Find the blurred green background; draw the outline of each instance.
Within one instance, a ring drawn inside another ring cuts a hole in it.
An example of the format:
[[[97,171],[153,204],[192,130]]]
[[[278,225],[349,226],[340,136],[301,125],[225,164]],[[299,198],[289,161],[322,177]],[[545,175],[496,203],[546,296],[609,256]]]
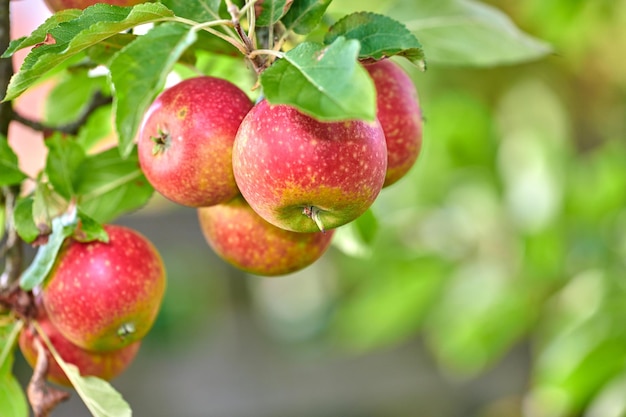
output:
[[[114,382],[139,416],[284,417],[613,417],[626,416],[626,74],[626,1],[605,0],[492,0],[487,2],[439,1],[335,0],[330,12],[338,14],[364,9],[380,11],[406,22],[422,42],[429,65],[424,73],[399,60],[416,82],[424,114],[424,146],[417,164],[406,178],[382,192],[374,207],[368,231],[377,231],[372,239],[363,239],[354,228],[343,227],[333,248],[316,264],[300,273],[271,279],[245,275],[219,260],[203,241],[194,210],[177,207],[155,196],[149,207],[119,220],[145,233],[162,252],[169,274],[169,287],[161,315],[132,368]],[[88,415],[76,395],[73,401],[58,408],[57,415]],[[526,33],[551,45],[552,52],[543,56],[544,44],[511,31],[505,15]],[[455,6],[468,9],[468,19],[454,17]],[[437,32],[440,20],[450,16],[448,31]],[[484,21],[500,27],[495,33],[484,29]],[[27,365],[18,363],[26,376]]]

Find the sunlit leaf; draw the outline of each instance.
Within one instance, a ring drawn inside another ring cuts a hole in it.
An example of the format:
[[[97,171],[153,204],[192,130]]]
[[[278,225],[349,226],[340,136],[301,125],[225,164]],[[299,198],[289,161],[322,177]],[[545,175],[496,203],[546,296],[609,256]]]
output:
[[[47,243],[39,247],[34,259],[27,269],[25,270],[20,279],[20,286],[25,290],[31,290],[42,283],[46,279],[54,264],[65,239],[74,232],[77,223],[76,212],[74,211],[62,216],[56,217],[52,222],[52,233],[49,235]]]
[[[302,43],[285,54],[284,58],[278,60],[260,76],[266,98],[270,103],[291,105],[312,116],[321,120],[336,120],[355,119],[374,120],[376,113],[375,90],[372,82],[366,71],[357,62],[359,43],[355,40],[348,40],[339,37],[329,46],[308,42]]]
[[[359,41],[361,46],[359,54],[359,59],[372,58],[377,60],[387,56],[399,55],[407,58],[418,65],[423,66],[424,55],[421,45],[415,36],[400,22],[386,16],[374,13],[361,12],[348,15],[332,25],[324,40],[328,44],[332,43],[337,37],[342,36],[348,39],[354,39]]]
[[[40,77],[55,67],[89,47],[112,36],[141,24],[152,23],[172,16],[172,12],[160,3],[147,2],[133,7],[119,7],[100,3],[86,9],[75,19],[66,21],[50,28],[48,32],[54,41],[32,49],[25,59],[19,71],[12,77],[4,101],[11,100],[17,97],[36,82]]]
[[[145,111],[158,93],[163,87],[167,76],[172,70],[177,60],[189,46],[195,42],[197,33],[184,24],[167,23],[155,27],[121,50],[113,59],[110,66],[111,78],[116,90],[125,94],[115,94],[114,103],[115,123],[119,138],[119,146],[122,156],[128,156],[131,151],[138,127]]]
[[[162,3],[174,12],[178,16],[193,20],[197,22],[207,22],[219,19],[219,11],[221,0],[196,0],[192,1],[186,0],[162,0]]]
[[[452,65],[491,66],[520,63],[544,57],[553,51],[548,44],[523,32],[512,22],[508,16],[492,6],[472,0],[400,0],[390,8],[389,15],[404,22],[407,26],[418,38],[423,46],[429,63],[438,63]]]
[[[51,30],[57,27],[60,23],[69,21],[79,17],[82,11],[78,9],[67,9],[54,14],[27,36],[12,40],[7,50],[2,54],[2,58],[6,58],[12,56],[16,51],[45,42],[46,39]]]

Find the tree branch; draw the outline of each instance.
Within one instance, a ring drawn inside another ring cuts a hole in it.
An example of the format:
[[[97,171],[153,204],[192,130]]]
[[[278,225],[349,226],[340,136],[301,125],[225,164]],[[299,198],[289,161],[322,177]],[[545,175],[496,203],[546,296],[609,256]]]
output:
[[[36,131],[49,132],[59,132],[72,135],[76,135],[78,131],[87,121],[91,114],[101,107],[112,103],[112,97],[108,96],[104,96],[101,92],[96,92],[86,108],[78,119],[68,124],[57,126],[47,124],[27,118],[16,111],[13,114],[13,119],[18,122]]]

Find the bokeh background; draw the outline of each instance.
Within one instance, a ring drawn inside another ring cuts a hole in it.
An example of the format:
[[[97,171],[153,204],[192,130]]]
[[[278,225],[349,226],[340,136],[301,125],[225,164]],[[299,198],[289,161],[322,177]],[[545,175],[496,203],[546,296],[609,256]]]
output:
[[[503,12],[523,31],[550,44],[554,52],[536,59],[507,61],[497,37],[481,43],[463,30],[479,21],[460,22],[452,41],[467,65],[446,61],[446,51],[437,50],[425,73],[405,64],[419,91],[424,117],[424,146],[417,164],[406,178],[382,192],[373,209],[372,236],[365,239],[347,226],[324,258],[303,272],[271,279],[247,275],[218,260],[203,240],[194,210],[178,207],[156,196],[146,208],[118,220],[147,235],[161,251],[168,270],[169,285],[162,312],[132,368],[112,383],[133,407],[135,416],[168,417],[626,417],[626,58],[626,2],[610,0],[493,0],[481,2]],[[438,2],[428,1],[334,0],[333,13],[366,9],[384,12],[419,28],[419,22]],[[12,1],[15,30],[29,31],[49,14],[40,0]],[[25,169],[35,169],[45,156],[38,136],[23,130],[13,130],[20,139]],[[75,394],[72,401],[59,407],[54,415],[85,416],[89,414]],[[35,94],[18,103],[27,114],[44,111]],[[417,33],[428,58],[434,32]],[[25,382],[29,368],[19,357],[15,368]],[[484,54],[493,56],[490,62],[479,62]]]

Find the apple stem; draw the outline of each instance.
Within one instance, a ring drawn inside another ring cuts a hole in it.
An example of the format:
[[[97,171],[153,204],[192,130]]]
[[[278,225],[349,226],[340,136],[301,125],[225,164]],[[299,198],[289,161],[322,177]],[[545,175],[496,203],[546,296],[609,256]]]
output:
[[[303,214],[312,219],[316,224],[319,229],[322,233],[325,233],[325,229],[319,214],[320,214],[321,210],[314,206],[305,206],[303,209]]]

